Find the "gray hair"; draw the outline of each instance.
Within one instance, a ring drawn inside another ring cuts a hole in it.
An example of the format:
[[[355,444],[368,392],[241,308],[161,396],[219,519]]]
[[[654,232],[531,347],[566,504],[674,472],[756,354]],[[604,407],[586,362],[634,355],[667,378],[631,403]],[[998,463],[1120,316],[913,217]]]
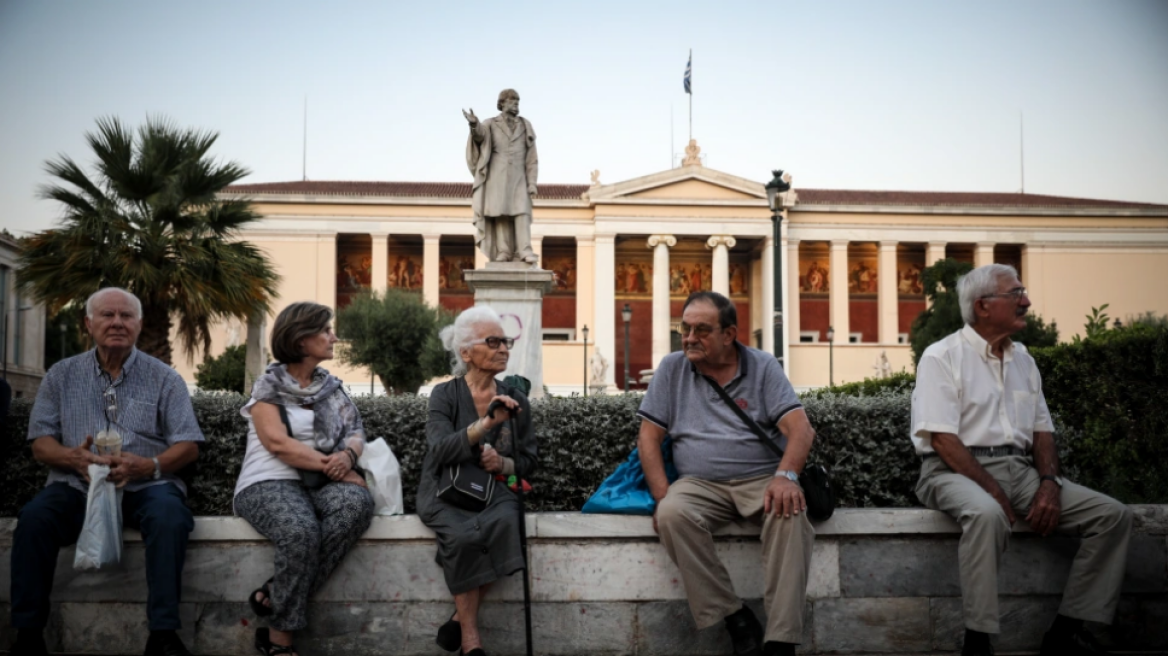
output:
[[[93,319],[94,305],[98,298],[109,292],[120,292],[130,299],[135,307],[138,319],[142,319],[142,306],[140,300],[136,295],[123,288],[113,287],[105,287],[95,292],[88,297],[85,303],[86,317]]]
[[[974,309],[975,303],[984,296],[997,293],[999,284],[1002,279],[1010,277],[1018,278],[1018,273],[1013,266],[995,263],[979,267],[960,277],[957,282],[957,288],[962,318],[967,325],[974,325],[977,319]]]
[[[502,321],[498,313],[487,305],[475,305],[459,314],[454,323],[443,328],[439,334],[439,338],[445,350],[451,353],[451,373],[456,376],[466,375],[467,371],[466,363],[461,358],[462,351],[471,348],[476,337],[474,328],[478,325],[486,323],[501,325]]]

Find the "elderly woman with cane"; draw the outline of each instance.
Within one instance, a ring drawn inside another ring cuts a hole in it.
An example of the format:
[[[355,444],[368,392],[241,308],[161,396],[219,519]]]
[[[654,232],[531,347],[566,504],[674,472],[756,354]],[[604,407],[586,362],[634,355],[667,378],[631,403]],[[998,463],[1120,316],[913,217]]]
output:
[[[468,656],[485,656],[477,624],[479,607],[491,583],[526,567],[521,542],[520,501],[504,484],[493,481],[496,475],[515,476],[521,481],[535,470],[538,452],[528,401],[521,391],[494,378],[506,370],[514,339],[504,335],[499,314],[486,306],[476,306],[463,311],[453,324],[439,334],[444,346],[452,355],[453,379],[436,387],[430,396],[426,454],[417,499],[418,515],[438,535],[437,559],[455,603],[455,613],[438,631],[436,642],[446,651],[459,651]],[[449,500],[446,494],[452,474],[478,468],[491,477],[484,508],[476,509]]]

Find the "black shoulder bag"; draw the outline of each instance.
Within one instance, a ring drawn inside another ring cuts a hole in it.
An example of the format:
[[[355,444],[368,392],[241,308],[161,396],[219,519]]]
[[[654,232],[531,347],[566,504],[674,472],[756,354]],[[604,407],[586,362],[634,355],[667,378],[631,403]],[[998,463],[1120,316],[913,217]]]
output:
[[[816,521],[824,521],[832,517],[836,504],[836,495],[826,468],[822,465],[806,463],[799,479],[807,504],[807,511],[810,518]],[[771,441],[758,423],[745,412],[730,396],[722,386],[708,376],[702,375],[717,392],[723,401],[741,418],[757,437],[781,459],[785,453]]]
[[[484,470],[473,460],[443,467],[440,475],[437,493],[437,498],[454,506],[473,512],[481,512],[489,505],[494,492],[495,476]],[[493,417],[494,412],[493,406],[487,410],[489,415]],[[459,415],[456,405],[455,416]]]
[[[297,469],[302,483],[307,489],[314,490],[320,489],[331,480],[322,471]],[[289,437],[296,439],[292,429],[286,408],[283,404],[276,404],[282,421],[287,429]]]

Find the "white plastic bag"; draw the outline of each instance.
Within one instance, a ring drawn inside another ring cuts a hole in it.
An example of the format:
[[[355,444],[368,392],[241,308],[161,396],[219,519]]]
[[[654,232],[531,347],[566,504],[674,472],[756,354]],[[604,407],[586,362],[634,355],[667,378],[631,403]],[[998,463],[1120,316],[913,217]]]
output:
[[[111,469],[107,465],[90,464],[88,470],[90,481],[84,524],[76,545],[74,564],[76,570],[98,569],[119,563],[122,550],[122,512],[121,507],[122,491],[107,479]]]
[[[405,513],[399,462],[386,442],[379,438],[366,444],[357,464],[365,471],[365,478],[375,504],[375,515],[397,515]]]

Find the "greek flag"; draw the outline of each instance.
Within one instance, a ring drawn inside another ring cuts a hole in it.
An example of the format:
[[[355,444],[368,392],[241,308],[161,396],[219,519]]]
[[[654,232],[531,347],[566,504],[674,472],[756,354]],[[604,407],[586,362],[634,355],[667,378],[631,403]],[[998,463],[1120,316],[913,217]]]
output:
[[[685,92],[692,95],[691,85],[692,71],[692,51],[687,63],[683,80],[683,84]]]

